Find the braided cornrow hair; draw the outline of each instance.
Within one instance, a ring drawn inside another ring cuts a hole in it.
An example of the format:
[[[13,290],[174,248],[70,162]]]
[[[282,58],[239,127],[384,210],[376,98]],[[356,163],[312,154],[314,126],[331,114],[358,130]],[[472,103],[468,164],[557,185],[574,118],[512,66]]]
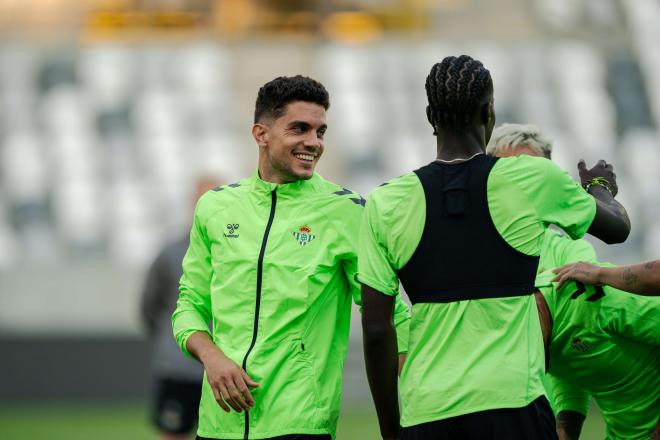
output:
[[[437,127],[448,128],[459,131],[465,128],[469,125],[474,114],[483,98],[493,91],[493,86],[490,73],[481,62],[466,55],[462,55],[458,57],[445,57],[441,63],[436,63],[427,77],[425,85],[428,101],[427,116],[434,129],[434,135],[437,134]]]

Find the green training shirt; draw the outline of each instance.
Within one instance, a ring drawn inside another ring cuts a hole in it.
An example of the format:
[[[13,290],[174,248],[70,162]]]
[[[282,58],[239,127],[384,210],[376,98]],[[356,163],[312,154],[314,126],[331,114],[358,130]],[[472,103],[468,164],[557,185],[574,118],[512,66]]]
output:
[[[405,427],[489,409],[523,407],[544,393],[541,379],[544,369],[544,352],[537,310],[533,294],[529,296],[460,301],[448,303],[418,303],[413,306],[410,324],[408,355],[400,380],[402,408],[401,424]],[[549,224],[559,225],[573,237],[581,237],[589,227],[595,215],[595,201],[566,173],[549,160],[527,156],[499,159],[491,171],[487,185],[488,206],[496,229],[508,244],[527,255],[539,256],[545,231]],[[397,271],[407,263],[417,247],[425,225],[425,195],[417,174],[409,173],[374,190],[367,203],[360,236],[358,280],[387,295],[397,295],[399,290]]]
[[[359,195],[325,180],[316,174],[311,179],[285,184],[275,184],[261,180],[256,172],[251,177],[206,193],[197,204],[187,252],[184,259],[179,298],[172,320],[174,335],[185,353],[188,336],[197,331],[208,332],[211,321],[213,342],[231,359],[244,369],[261,386],[251,390],[256,404],[247,414],[234,412],[225,413],[216,402],[208,381],[204,379],[199,415],[198,436],[228,439],[258,439],[290,434],[335,434],[340,405],[342,369],[348,342],[351,307],[351,299],[360,304],[359,285],[354,279],[357,268],[357,242],[364,201]],[[398,301],[395,318],[400,352],[405,351],[408,310],[404,303]]]
[[[596,261],[592,246],[582,240],[573,240],[553,232],[547,235],[542,258],[547,271],[539,275],[536,283],[545,298],[553,320],[553,329],[550,341],[550,366],[547,381],[548,393],[556,412],[569,410],[587,414],[589,395],[593,396],[607,423],[607,439],[648,439],[660,416],[660,298],[635,295],[609,287],[579,286],[574,282],[568,282],[557,292],[550,281],[554,277],[551,268],[578,261]]]

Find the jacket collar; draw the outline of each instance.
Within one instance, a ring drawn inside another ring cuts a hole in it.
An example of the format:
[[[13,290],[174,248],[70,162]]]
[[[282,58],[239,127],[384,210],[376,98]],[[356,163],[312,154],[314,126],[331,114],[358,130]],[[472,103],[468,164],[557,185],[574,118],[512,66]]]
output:
[[[309,193],[314,192],[318,189],[321,178],[316,172],[309,180],[300,180],[283,184],[279,184],[262,180],[257,169],[253,173],[250,178],[252,182],[252,191],[260,196],[269,196],[272,191],[277,190],[277,197],[290,198],[303,197]]]

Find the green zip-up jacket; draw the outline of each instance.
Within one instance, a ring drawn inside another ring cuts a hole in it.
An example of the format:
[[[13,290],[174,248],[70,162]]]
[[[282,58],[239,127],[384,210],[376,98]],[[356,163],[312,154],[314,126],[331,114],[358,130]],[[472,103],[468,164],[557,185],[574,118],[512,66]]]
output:
[[[206,193],[198,202],[190,235],[190,244],[184,260],[179,299],[172,320],[175,338],[186,355],[186,340],[195,331],[208,331],[212,321],[212,339],[226,355],[242,367],[261,386],[251,390],[256,404],[248,413],[224,412],[215,400],[209,384],[204,379],[199,415],[198,436],[225,439],[262,439],[288,434],[335,434],[341,398],[342,369],[348,344],[351,307],[351,299],[360,304],[359,284],[355,281],[359,227],[365,201],[361,196],[326,180],[316,174],[310,179],[286,184],[276,184],[261,180],[256,171],[251,177]],[[400,352],[406,352],[408,308],[399,300],[395,313]]]

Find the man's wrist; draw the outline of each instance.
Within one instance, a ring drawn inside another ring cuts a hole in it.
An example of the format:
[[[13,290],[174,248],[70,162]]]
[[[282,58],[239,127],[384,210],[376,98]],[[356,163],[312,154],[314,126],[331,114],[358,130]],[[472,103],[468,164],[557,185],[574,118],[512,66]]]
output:
[[[595,281],[596,285],[602,285],[607,284],[606,280],[607,274],[607,268],[602,267],[598,267],[596,268],[595,277]]]
[[[209,345],[205,344],[205,346],[200,350],[199,354],[200,362],[204,365],[210,359],[217,356],[222,354],[218,347],[212,342]]]
[[[188,338],[187,345],[188,351],[192,354],[203,364],[211,357],[214,356],[219,349],[212,340],[208,332],[202,331],[196,331]]]
[[[607,180],[601,177],[598,177],[591,179],[583,184],[584,190],[591,194],[595,195],[597,191],[601,190],[607,192],[613,199],[614,195],[611,183]]]

